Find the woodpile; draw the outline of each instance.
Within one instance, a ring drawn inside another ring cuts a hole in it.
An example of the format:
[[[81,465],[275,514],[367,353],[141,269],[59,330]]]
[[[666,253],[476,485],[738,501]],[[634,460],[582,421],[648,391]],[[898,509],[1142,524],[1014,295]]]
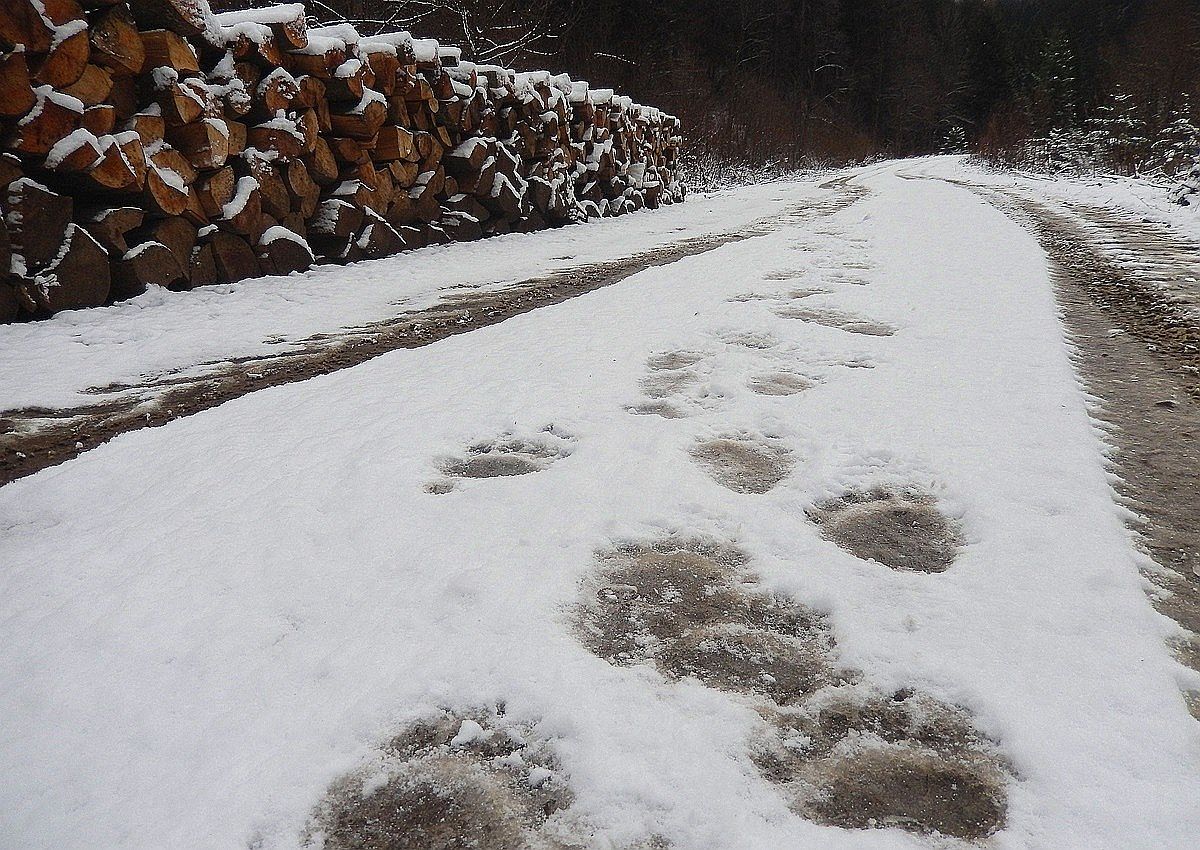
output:
[[[202,0],[3,0],[0,14],[0,322],[103,304],[160,286],[180,289],[303,270],[316,262],[351,262],[443,242],[533,230],[669,204],[684,198],[676,176],[680,128],[677,119],[562,74],[524,73],[462,61],[460,51],[402,32],[363,36],[347,25],[309,29],[302,3],[214,15]]]

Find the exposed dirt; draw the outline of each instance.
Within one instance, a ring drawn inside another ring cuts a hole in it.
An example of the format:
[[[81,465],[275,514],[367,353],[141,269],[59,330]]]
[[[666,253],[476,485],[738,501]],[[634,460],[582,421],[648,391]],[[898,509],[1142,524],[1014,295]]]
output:
[[[889,696],[857,681],[858,675],[837,666],[835,644],[824,617],[784,596],[766,593],[753,584],[744,553],[731,546],[704,540],[671,538],[600,553],[600,569],[589,581],[576,617],[580,637],[591,651],[617,665],[653,663],[670,678],[694,677],[710,686],[748,698],[764,720],[765,733],[754,743],[751,756],[765,778],[780,787],[793,811],[806,818],[848,828],[895,828],[971,839],[984,837],[1004,826],[1007,783],[1012,777],[993,744],[974,730],[967,712],[907,690]]]
[[[335,850],[556,850],[586,846],[569,838],[558,814],[571,805],[573,799],[550,749],[531,735],[531,730],[508,721],[501,713],[480,711],[461,715],[448,712],[438,718],[411,726],[386,746],[379,762],[336,783],[317,810],[303,838],[306,846]]]
[[[649,399],[661,399],[676,395],[680,393],[699,380],[695,373],[682,369],[667,371],[655,371],[643,378],[640,383],[641,390]]]
[[[677,419],[686,417],[686,413],[669,402],[660,401],[634,405],[625,408],[628,412],[637,415],[655,415],[667,419]]]
[[[470,445],[461,457],[444,459],[440,464],[440,470],[449,479],[477,479],[523,475],[542,471],[555,462],[570,455],[573,438],[551,427],[543,430],[538,436],[531,438],[510,435]],[[455,489],[453,480],[441,480],[427,485],[426,491],[436,494],[444,494]]]
[[[884,323],[868,320],[850,313],[829,309],[804,308],[792,306],[784,306],[773,311],[782,318],[796,319],[842,330],[851,333],[875,336],[890,336],[895,334],[896,328]]]
[[[456,335],[498,323],[519,314],[558,303],[618,282],[646,269],[665,265],[739,241],[772,232],[783,226],[838,212],[867,191],[840,178],[825,185],[834,191],[830,196],[723,234],[688,239],[614,261],[584,265],[498,288],[449,295],[433,308],[402,313],[386,321],[298,340],[279,353],[206,363],[136,383],[111,385],[90,390],[100,399],[95,403],[67,409],[25,408],[0,411],[0,485],[66,461],[125,432],[159,425],[208,409],[263,388],[295,382],[349,368],[394,350],[419,347]]]
[[[754,758],[766,778],[782,787],[794,811],[817,822],[858,829],[888,827],[974,840],[988,836],[1003,826],[1006,813],[1006,785],[1009,775],[992,742],[975,732],[966,712],[907,689],[888,696],[859,684],[827,687],[800,707],[764,714],[773,730],[754,753]]]
[[[784,396],[797,394],[813,387],[817,382],[810,378],[793,372],[783,371],[773,371],[752,376],[748,383],[749,388],[757,394],[772,396]]]
[[[1158,566],[1144,574],[1159,590],[1151,597],[1156,608],[1179,623],[1187,636],[1174,644],[1179,661],[1200,671],[1200,480],[1200,285],[1197,281],[1200,247],[1174,234],[1164,226],[1100,208],[1075,204],[1064,210],[1022,195],[964,183],[1036,235],[1052,262],[1052,274],[1063,320],[1074,347],[1074,363],[1090,394],[1100,400],[1092,414],[1108,426],[1108,440],[1115,448],[1109,458],[1119,478],[1117,490],[1138,516],[1132,527]],[[1200,694],[1186,694],[1190,710],[1200,720]]]
[[[935,497],[910,489],[895,491],[883,488],[874,488],[866,491],[851,491],[840,497],[819,503],[808,510],[808,516],[819,525],[824,536],[858,558],[874,561],[898,570],[932,573],[946,571],[953,562],[961,544],[957,526],[939,511]]]
[[[785,448],[767,443],[748,436],[741,436],[734,438],[716,438],[699,443],[691,450],[691,456],[715,481],[733,492],[747,494],[762,494],[771,490],[790,473],[793,465],[790,452]]]
[[[833,641],[821,616],[791,601],[756,589],[743,571],[746,556],[731,547],[704,540],[666,540],[624,547],[602,554],[600,571],[578,613],[579,632],[586,646],[600,657],[619,665],[654,662],[662,673],[673,678],[693,677],[719,689],[765,696],[780,704],[788,704],[837,678],[832,666]]]

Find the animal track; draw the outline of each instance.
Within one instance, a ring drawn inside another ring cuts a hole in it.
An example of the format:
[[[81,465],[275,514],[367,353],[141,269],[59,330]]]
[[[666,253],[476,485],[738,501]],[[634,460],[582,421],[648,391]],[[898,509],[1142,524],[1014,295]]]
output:
[[[601,555],[602,568],[586,603],[578,611],[579,630],[584,644],[598,656],[621,666],[653,661],[662,673],[673,678],[693,677],[720,689],[766,696],[780,704],[788,704],[836,679],[832,666],[832,639],[821,616],[786,599],[756,589],[742,572],[747,558],[736,548],[704,540],[667,540],[621,547]]]
[[[766,493],[787,476],[793,465],[790,451],[784,447],[773,445],[745,436],[711,439],[697,444],[691,451],[692,458],[718,483],[735,493],[756,494]]]
[[[443,460],[439,469],[449,479],[432,482],[425,488],[429,493],[444,494],[456,488],[453,479],[472,479],[515,476],[542,471],[555,462],[571,454],[570,444],[573,438],[559,433],[551,426],[532,438],[509,435],[494,440],[480,442],[469,446],[461,457]]]
[[[750,349],[759,350],[766,350],[776,347],[780,341],[773,335],[766,332],[736,331],[723,334],[721,337],[724,342]]]
[[[304,846],[334,850],[455,850],[468,847],[482,850],[558,850],[582,845],[560,841],[565,811],[574,800],[551,749],[533,735],[529,727],[511,722],[499,710],[458,714],[447,712],[430,720],[413,724],[386,746],[376,764],[337,781],[314,813],[303,838]]]
[[[775,314],[783,318],[791,318],[835,328],[852,333],[876,336],[890,336],[897,332],[895,328],[884,323],[867,320],[849,313],[828,309],[816,309],[785,306],[775,309]]]
[[[1004,826],[1007,806],[1006,784],[1012,776],[993,743],[974,729],[966,711],[907,689],[888,695],[858,681],[858,674],[837,668],[834,641],[824,617],[786,597],[760,590],[746,570],[747,555],[733,546],[705,540],[669,538],[655,542],[622,546],[600,554],[600,568],[585,588],[584,602],[576,610],[576,623],[583,643],[596,655],[620,666],[652,662],[667,678],[693,677],[712,687],[742,695],[754,705],[769,731],[755,743],[751,758],[766,779],[780,788],[794,812],[813,821],[854,829],[887,827],[967,839],[986,837]]]
[[[773,371],[759,374],[751,377],[747,386],[756,394],[772,396],[784,396],[796,394],[816,386],[818,381],[796,373],[787,371]]]
[[[885,827],[971,839],[985,838],[1003,826],[1006,813],[1005,785],[1009,775],[993,743],[975,731],[966,712],[907,689],[888,695],[862,685],[845,684],[826,688],[798,707],[763,713],[772,730],[752,756],[766,778],[782,787],[794,811],[814,821],[854,829]]]
[[[637,415],[656,415],[668,419],[676,419],[683,418],[687,415],[676,406],[667,401],[658,401],[629,406],[625,409],[630,413]]]
[[[880,487],[864,491],[851,491],[839,497],[816,504],[807,511],[808,516],[817,523],[825,537],[857,557],[877,562],[898,570],[934,573],[946,570],[955,559],[961,540],[957,524],[942,514],[934,497],[911,488],[898,491]]]
[[[694,373],[683,369],[666,371],[656,371],[644,377],[641,381],[641,388],[645,395],[652,399],[662,399],[679,393],[698,381],[698,376]]]
[[[646,364],[649,369],[657,371],[679,370],[694,365],[707,357],[707,353],[696,351],[681,351],[668,351],[656,353],[647,358]]]

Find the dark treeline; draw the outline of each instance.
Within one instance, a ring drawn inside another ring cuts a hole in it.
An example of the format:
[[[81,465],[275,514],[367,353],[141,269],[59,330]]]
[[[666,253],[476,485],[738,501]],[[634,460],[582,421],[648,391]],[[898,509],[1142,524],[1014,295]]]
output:
[[[324,18],[346,17],[366,28],[403,26],[466,48],[477,60],[562,69],[667,109],[683,118],[690,147],[727,159],[800,161],[857,159],[874,154],[905,155],[972,146],[994,155],[1017,149],[1032,139],[1053,141],[1071,133],[1122,134],[1147,147],[1173,125],[1194,136],[1193,103],[1200,104],[1200,0],[320,0],[309,7]],[[1140,162],[1141,151],[1120,155]]]
[[[877,152],[899,155],[934,151],[968,141],[992,150],[1094,119],[1119,92],[1131,98],[1151,135],[1191,108],[1189,98],[1200,93],[1200,2],[1196,0],[657,0],[602,0],[587,3],[560,41],[561,65],[617,84],[684,117],[691,138],[726,154],[752,158],[855,157]]]

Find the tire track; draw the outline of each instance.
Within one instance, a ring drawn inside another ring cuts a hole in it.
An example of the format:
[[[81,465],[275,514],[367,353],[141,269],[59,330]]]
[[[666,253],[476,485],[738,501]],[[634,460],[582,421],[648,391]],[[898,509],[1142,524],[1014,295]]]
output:
[[[403,313],[381,322],[306,338],[285,352],[198,364],[141,382],[100,387],[87,391],[101,398],[96,403],[61,409],[25,408],[0,411],[0,486],[71,459],[125,432],[166,424],[265,388],[292,383],[350,368],[392,351],[416,348],[469,332],[609,286],[647,269],[667,265],[787,226],[841,211],[868,191],[843,177],[821,185],[833,191],[829,196],[722,234],[691,238],[611,262],[587,264],[540,277],[519,281],[503,288],[450,295],[431,308]]]

